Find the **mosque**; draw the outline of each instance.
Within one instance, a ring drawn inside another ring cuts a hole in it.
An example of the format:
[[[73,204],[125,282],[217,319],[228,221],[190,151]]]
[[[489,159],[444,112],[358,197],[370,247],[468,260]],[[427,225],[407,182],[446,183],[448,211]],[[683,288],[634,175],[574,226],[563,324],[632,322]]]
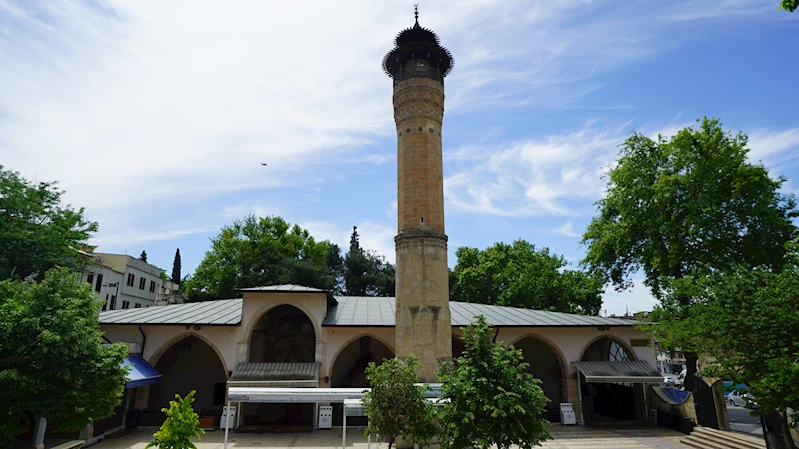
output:
[[[655,352],[647,335],[634,328],[635,321],[449,301],[447,251],[444,217],[442,142],[445,79],[453,67],[453,58],[434,32],[419,25],[417,13],[415,25],[397,34],[394,48],[383,58],[383,69],[392,80],[398,156],[398,232],[396,236],[396,297],[337,297],[327,291],[295,285],[248,286],[239,290],[243,298],[101,312],[99,321],[108,341],[129,343],[134,371],[130,374],[125,396],[115,415],[94,425],[94,439],[123,427],[160,425],[164,418],[161,408],[177,395],[196,390],[195,408],[206,426],[218,428],[229,390],[235,387],[268,387],[319,389],[367,387],[364,371],[369,362],[415,354],[423,365],[419,375],[424,382],[436,383],[435,371],[442,362],[462,354],[461,328],[482,314],[493,328],[494,339],[521,349],[533,375],[542,380],[542,388],[550,401],[546,418],[557,423],[559,403],[572,403],[578,422],[641,420],[647,418],[645,385],[663,380],[655,369]],[[342,424],[342,403],[292,401],[238,404],[234,431],[307,431],[323,425],[320,412],[332,404],[332,426]]]

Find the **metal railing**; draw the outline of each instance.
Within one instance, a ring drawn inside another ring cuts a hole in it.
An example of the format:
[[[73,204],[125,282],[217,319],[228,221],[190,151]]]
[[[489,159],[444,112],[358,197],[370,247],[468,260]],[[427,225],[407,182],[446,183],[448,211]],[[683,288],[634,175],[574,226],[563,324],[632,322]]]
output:
[[[419,65],[419,66],[406,67],[399,70],[392,75],[394,81],[394,85],[396,85],[400,82],[408,79],[418,77],[431,79],[440,82],[443,86],[444,79],[438,69],[428,66]]]

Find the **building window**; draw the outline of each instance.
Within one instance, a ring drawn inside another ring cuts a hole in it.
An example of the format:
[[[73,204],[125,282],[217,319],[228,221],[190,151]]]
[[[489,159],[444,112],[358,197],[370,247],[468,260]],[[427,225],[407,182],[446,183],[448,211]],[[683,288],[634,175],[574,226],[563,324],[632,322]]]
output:
[[[133,286],[134,284],[135,275],[129,273],[127,279],[127,286]]]
[[[150,281],[150,285],[149,292],[155,292],[155,289],[156,285],[155,281]]]
[[[87,283],[91,284],[89,285],[93,284],[94,280],[94,274],[92,273],[87,275]]]
[[[141,277],[139,283],[139,288],[140,290],[144,290],[146,283],[146,279],[143,277]]]
[[[101,310],[104,311],[108,310],[107,309],[108,303],[106,300],[103,305]]]
[[[102,274],[98,274],[97,277],[96,281],[95,290],[96,292],[100,292],[101,291],[103,276]]]
[[[135,303],[134,306],[134,308],[141,308],[141,304],[139,303]]]
[[[110,309],[113,310],[116,308],[116,295],[111,295]]]
[[[129,301],[122,301],[122,309],[128,309],[129,307]]]

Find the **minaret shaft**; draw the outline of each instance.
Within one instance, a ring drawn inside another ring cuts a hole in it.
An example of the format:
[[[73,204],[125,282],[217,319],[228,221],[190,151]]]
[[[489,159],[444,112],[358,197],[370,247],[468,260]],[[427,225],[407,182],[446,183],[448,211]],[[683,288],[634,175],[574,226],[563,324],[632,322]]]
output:
[[[435,372],[442,361],[451,358],[451,326],[448,296],[447,237],[444,232],[442,133],[444,106],[444,88],[441,82],[430,78],[412,77],[395,83],[393,100],[398,139],[398,234],[395,238],[396,248],[396,355],[401,358],[413,354],[419,358],[422,368],[419,373],[423,382],[434,382],[437,377]]]

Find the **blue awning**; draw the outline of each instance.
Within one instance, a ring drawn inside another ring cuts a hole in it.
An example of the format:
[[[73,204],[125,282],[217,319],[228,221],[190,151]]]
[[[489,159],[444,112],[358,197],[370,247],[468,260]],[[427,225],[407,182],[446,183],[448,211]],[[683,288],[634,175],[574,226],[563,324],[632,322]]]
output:
[[[146,361],[139,355],[130,355],[123,360],[123,364],[130,366],[130,370],[127,376],[126,388],[134,388],[161,382],[162,378],[162,374],[157,371]]]

